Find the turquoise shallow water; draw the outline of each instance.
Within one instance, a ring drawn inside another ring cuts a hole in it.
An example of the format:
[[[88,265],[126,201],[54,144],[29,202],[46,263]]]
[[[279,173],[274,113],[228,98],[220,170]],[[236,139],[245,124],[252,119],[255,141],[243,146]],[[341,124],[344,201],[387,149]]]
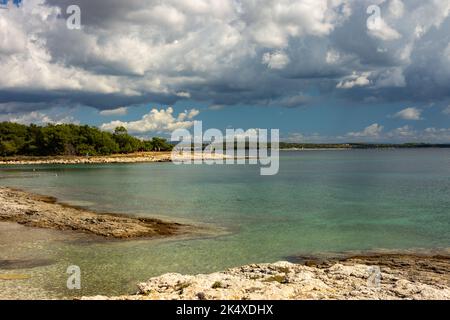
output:
[[[54,295],[109,294],[132,292],[137,282],[166,272],[197,273],[210,272],[248,263],[276,261],[294,255],[353,250],[431,248],[448,248],[450,244],[450,149],[370,150],[281,152],[280,173],[274,176],[259,176],[259,167],[238,165],[226,166],[189,165],[178,166],[168,163],[95,165],[4,167],[0,170],[0,184],[22,188],[43,194],[53,195],[62,201],[102,211],[165,217],[211,224],[226,228],[230,232],[222,236],[203,239],[179,240],[146,240],[119,242],[93,242],[77,239],[65,239],[50,232],[19,242],[8,237],[0,237],[0,259],[49,258],[54,264],[33,269],[34,278],[27,285],[41,287]],[[65,287],[65,268],[71,264],[80,265],[83,275],[81,292],[69,292]],[[21,233],[32,233],[31,229],[19,229],[13,233],[19,238]]]

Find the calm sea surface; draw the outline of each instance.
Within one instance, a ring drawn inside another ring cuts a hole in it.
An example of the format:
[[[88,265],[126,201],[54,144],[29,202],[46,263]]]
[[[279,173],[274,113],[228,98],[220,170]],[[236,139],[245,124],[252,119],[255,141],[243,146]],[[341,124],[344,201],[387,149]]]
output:
[[[0,185],[17,187],[43,194],[56,196],[61,201],[95,210],[210,224],[225,229],[227,234],[212,237],[192,239],[120,241],[93,242],[81,236],[47,230],[39,230],[7,224],[0,228],[0,260],[27,261],[32,266],[11,265],[9,272],[29,274],[31,279],[21,281],[22,288],[39,296],[43,291],[49,296],[64,296],[126,293],[135,291],[135,284],[148,278],[168,272],[193,273],[205,273],[249,263],[272,262],[296,255],[354,250],[403,249],[433,249],[450,247],[450,149],[374,150],[281,152],[279,175],[259,176],[259,167],[238,165],[224,166],[193,165],[177,166],[169,163],[53,166],[0,167]],[[74,292],[66,289],[66,268],[70,265],[79,265],[82,271],[82,290]],[[18,282],[11,281],[6,284],[0,282],[0,289],[13,291]]]

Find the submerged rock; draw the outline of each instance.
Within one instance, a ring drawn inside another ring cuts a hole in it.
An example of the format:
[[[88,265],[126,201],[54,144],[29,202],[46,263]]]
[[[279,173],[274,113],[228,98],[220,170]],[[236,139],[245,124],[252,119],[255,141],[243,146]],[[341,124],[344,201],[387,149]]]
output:
[[[172,222],[149,218],[141,218],[117,214],[103,213],[99,213],[72,206],[57,203],[55,198],[42,196],[10,188],[0,187],[0,221],[15,222],[25,226],[63,230],[69,230],[83,232],[104,237],[111,238],[125,239],[143,237],[154,237],[171,236],[185,234],[192,231],[193,227]]]

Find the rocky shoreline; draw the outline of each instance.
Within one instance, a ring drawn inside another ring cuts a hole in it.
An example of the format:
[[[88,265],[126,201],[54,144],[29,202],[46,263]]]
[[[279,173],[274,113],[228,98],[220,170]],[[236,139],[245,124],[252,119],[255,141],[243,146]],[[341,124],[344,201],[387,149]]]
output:
[[[0,158],[0,165],[28,165],[51,164],[91,164],[114,163],[129,163],[152,162],[167,162],[171,161],[171,152],[138,152],[140,153],[126,154],[121,154],[106,156],[62,156],[40,157],[34,157],[28,156]]]
[[[15,222],[25,226],[54,229],[59,230],[69,230],[87,233],[107,238],[125,239],[143,237],[158,237],[179,235],[193,232],[194,227],[174,222],[168,222],[157,219],[133,217],[123,215],[107,213],[99,213],[59,203],[52,197],[38,195],[20,190],[4,187],[0,187],[0,221]]]
[[[164,162],[172,162],[172,152],[136,152],[138,153],[124,154],[117,154],[106,156],[59,156],[39,157],[29,156],[7,157],[0,158],[0,165],[28,165],[63,164],[103,164],[126,163],[141,163]],[[187,159],[219,160],[223,159],[227,159],[227,155],[218,153],[205,155],[185,152],[184,154],[176,154],[176,160],[179,161]]]
[[[105,299],[118,300],[260,300],[270,299],[274,300],[337,299],[341,300],[372,299],[395,300],[393,299],[450,300],[450,255],[426,256],[398,254],[383,254],[368,256],[358,256],[322,262],[307,261],[306,264],[296,264],[288,262],[279,262],[271,264],[254,264],[205,275],[184,275],[171,273],[153,278],[137,285],[139,290],[135,295],[113,297],[99,296],[81,298],[85,300],[101,300]]]

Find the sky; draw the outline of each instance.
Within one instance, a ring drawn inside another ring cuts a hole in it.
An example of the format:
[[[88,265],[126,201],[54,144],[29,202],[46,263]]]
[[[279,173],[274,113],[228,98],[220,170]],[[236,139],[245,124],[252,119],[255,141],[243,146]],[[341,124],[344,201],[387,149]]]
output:
[[[137,137],[168,136],[177,128],[191,128],[195,121],[202,121],[205,128],[279,129],[282,140],[293,142],[417,142],[450,143],[450,0],[238,0],[33,0],[11,1],[1,0],[0,21],[0,121],[12,121],[25,124],[74,123],[94,125],[104,130],[112,130],[121,124]],[[72,5],[80,7],[80,29],[68,28],[68,20],[73,21],[73,11],[66,10]]]

